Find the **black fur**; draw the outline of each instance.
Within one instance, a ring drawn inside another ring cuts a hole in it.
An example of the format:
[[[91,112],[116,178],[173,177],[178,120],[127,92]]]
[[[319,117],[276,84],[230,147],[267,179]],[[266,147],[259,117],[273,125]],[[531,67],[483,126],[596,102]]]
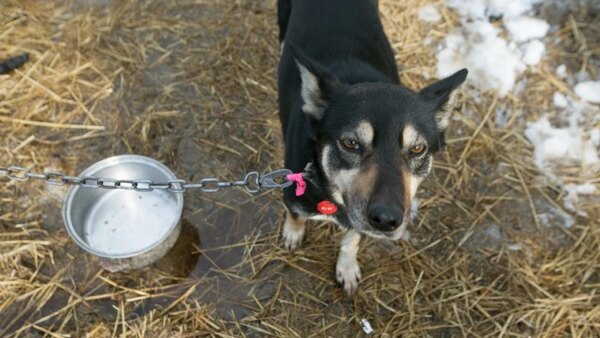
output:
[[[7,59],[0,62],[0,74],[6,74],[19,67],[26,63],[28,60],[29,56],[26,52],[22,54],[18,55]]]
[[[372,149],[362,149],[359,154],[349,154],[338,147],[333,147],[335,161],[331,165],[341,169],[356,167],[357,160],[363,168],[374,164],[382,169],[373,192],[373,200],[382,199],[384,203],[398,204],[398,208],[408,208],[396,197],[385,197],[404,194],[399,170],[406,170],[408,160],[401,153],[401,137],[404,126],[409,122],[427,139],[428,157],[444,145],[443,131],[436,126],[435,116],[444,107],[452,91],[466,79],[466,69],[419,92],[415,92],[400,85],[399,76],[392,49],[385,35],[378,13],[376,0],[280,0],[278,4],[278,20],[280,27],[280,40],[284,45],[278,71],[279,101],[280,118],[285,142],[285,166],[295,172],[303,172],[308,162],[313,163],[306,195],[299,197],[294,196],[293,189],[286,189],[284,196],[286,205],[293,210],[300,210],[309,215],[315,213],[315,207],[320,200],[332,200],[330,185],[320,161],[322,148],[325,144],[336,145],[344,133],[361,121],[369,121],[376,131]],[[304,102],[301,94],[302,82],[298,65],[303,66],[319,80],[316,100],[323,110],[323,116],[308,116],[302,109]],[[341,208],[335,216],[338,224],[351,228],[348,211]]]

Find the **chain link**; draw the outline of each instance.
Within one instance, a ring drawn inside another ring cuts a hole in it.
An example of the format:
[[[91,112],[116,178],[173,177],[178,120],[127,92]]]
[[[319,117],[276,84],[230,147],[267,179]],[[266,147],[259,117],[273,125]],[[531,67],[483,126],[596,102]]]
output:
[[[28,168],[16,166],[10,166],[8,167],[0,167],[0,178],[4,176],[13,181],[28,181],[29,179],[44,180],[48,185],[62,186],[66,185],[77,186],[84,188],[92,188],[130,190],[142,192],[148,192],[156,189],[161,190],[166,190],[177,193],[182,193],[188,190],[198,189],[204,192],[217,192],[225,188],[238,187],[242,187],[251,193],[256,193],[263,189],[268,189],[285,188],[291,186],[294,182],[286,180],[287,175],[291,174],[292,170],[284,169],[276,170],[261,176],[257,171],[248,172],[242,180],[234,181],[222,181],[217,178],[207,178],[201,179],[199,183],[190,183],[182,179],[170,180],[166,182],[155,182],[151,180],[140,179],[128,180],[122,180],[111,178],[103,178],[87,176],[82,177],[76,176],[69,176],[63,173],[54,172],[34,173]]]

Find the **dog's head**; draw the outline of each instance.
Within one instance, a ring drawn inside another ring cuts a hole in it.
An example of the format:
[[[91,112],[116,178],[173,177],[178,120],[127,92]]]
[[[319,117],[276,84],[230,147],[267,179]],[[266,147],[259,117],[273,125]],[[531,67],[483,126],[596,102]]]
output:
[[[302,86],[303,111],[311,118],[311,133],[316,145],[317,165],[322,171],[325,178],[324,187],[336,203],[344,207],[353,229],[371,236],[398,239],[404,231],[410,212],[410,205],[418,186],[429,173],[432,166],[432,155],[444,145],[444,133],[448,125],[453,91],[466,80],[467,72],[466,68],[418,92],[390,83],[374,83],[344,84],[328,71],[295,47],[291,47],[301,74]]]

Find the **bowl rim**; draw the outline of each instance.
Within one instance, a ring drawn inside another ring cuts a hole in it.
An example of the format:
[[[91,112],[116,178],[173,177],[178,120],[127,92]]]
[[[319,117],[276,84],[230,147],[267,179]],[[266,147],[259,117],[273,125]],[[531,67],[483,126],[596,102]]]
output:
[[[88,245],[84,239],[80,237],[75,228],[71,215],[72,208],[75,197],[80,189],[89,189],[78,186],[71,186],[67,193],[62,210],[64,225],[71,238],[83,249],[96,256],[111,259],[129,258],[136,257],[149,252],[162,244],[172,233],[180,223],[183,210],[184,199],[182,193],[174,193],[175,195],[178,209],[177,214],[178,217],[169,225],[169,228],[162,237],[147,247],[139,250],[128,253],[114,254],[109,254],[99,251],[92,246]],[[106,168],[121,164],[132,163],[139,163],[151,166],[161,171],[166,175],[168,180],[173,180],[177,179],[176,175],[166,166],[157,160],[144,156],[127,154],[125,155],[119,155],[110,157],[94,163],[83,171],[79,176],[93,176],[93,173]]]

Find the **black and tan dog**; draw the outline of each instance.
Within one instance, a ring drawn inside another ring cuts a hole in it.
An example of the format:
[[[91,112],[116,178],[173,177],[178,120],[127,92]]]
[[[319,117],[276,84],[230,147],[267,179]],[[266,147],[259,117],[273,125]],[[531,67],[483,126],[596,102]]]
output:
[[[336,278],[350,295],[355,291],[361,276],[356,257],[361,234],[395,240],[401,237],[406,228],[411,202],[419,185],[431,170],[433,154],[444,145],[444,132],[448,125],[452,92],[464,82],[468,71],[464,69],[417,92],[401,86],[393,52],[383,30],[375,0],[278,0],[278,17],[282,50],[278,78],[280,116],[285,142],[285,166],[296,172],[304,172],[308,186],[305,195],[295,196],[293,189],[286,189],[284,196],[288,212],[283,231],[284,244],[288,250],[294,250],[303,239],[306,219],[328,219],[346,230],[336,268]],[[338,208],[336,214],[324,215],[317,212],[317,203],[328,200]]]

